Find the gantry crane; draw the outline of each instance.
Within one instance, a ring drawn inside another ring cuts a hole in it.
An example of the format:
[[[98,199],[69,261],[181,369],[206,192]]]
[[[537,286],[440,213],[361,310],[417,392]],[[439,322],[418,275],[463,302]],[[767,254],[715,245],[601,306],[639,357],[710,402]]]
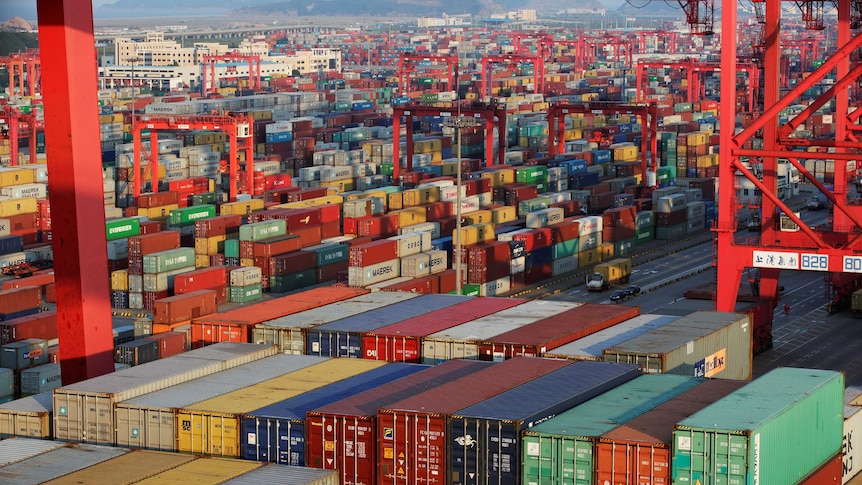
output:
[[[22,53],[12,53],[7,56],[0,57],[0,65],[5,66],[9,76],[9,81],[10,93],[14,95],[25,96],[35,96],[41,93],[41,62],[38,49],[27,49]],[[17,84],[17,92],[14,90]]]
[[[491,88],[491,73],[490,66],[492,63],[525,64],[533,64],[534,93],[542,93],[544,90],[544,62],[543,53],[539,52],[533,55],[514,54],[502,55],[486,55],[481,60],[481,72],[482,82],[481,97],[486,98],[489,96]]]
[[[236,64],[244,63],[248,62],[249,72],[248,76],[250,89],[255,90],[260,89],[261,85],[261,60],[260,56],[238,52],[232,52],[224,55],[207,55],[203,57],[202,70],[202,96],[207,97],[218,94],[218,83],[216,69],[216,65],[219,61],[223,62],[234,63],[228,67],[236,73]]]
[[[244,150],[249,189],[254,196],[253,169],[253,135],[249,118],[243,113],[231,113],[223,116],[215,115],[211,116],[195,115],[184,116],[180,115],[163,116],[159,115],[136,115],[133,131],[133,194],[136,199],[140,195],[142,183],[141,158],[141,132],[148,129],[150,138],[150,159],[148,165],[152,178],[151,185],[153,192],[158,192],[158,152],[157,143],[159,131],[178,131],[209,130],[222,131],[228,133],[229,143],[228,171],[230,180],[229,193],[229,201],[235,201],[237,196],[238,152]]]
[[[409,74],[418,72],[418,63],[423,61],[434,62],[446,65],[447,73],[447,82],[448,90],[457,91],[457,87],[459,72],[459,61],[457,55],[433,55],[409,54],[400,55],[398,65],[398,85],[401,95],[409,91]]]
[[[583,69],[587,69],[596,63],[596,49],[600,49],[604,52],[609,46],[612,50],[612,54],[616,63],[628,66],[633,65],[633,50],[630,41],[626,39],[623,33],[611,33],[609,32],[603,35],[594,37],[586,36],[581,38],[582,45],[578,50],[578,65]]]
[[[678,49],[677,38],[677,32],[664,30],[656,30],[652,31],[638,31],[639,42],[637,48],[637,53],[643,54],[647,52],[647,48],[646,37],[652,37],[665,40],[663,54],[671,55],[676,54]]]
[[[18,165],[19,157],[19,144],[21,138],[27,138],[29,150],[29,163],[36,163],[37,155],[37,131],[42,129],[42,122],[37,119],[36,112],[25,113],[13,106],[3,106],[0,112],[0,124],[5,126],[0,134],[0,139],[8,139],[10,143],[10,147],[11,165]]]

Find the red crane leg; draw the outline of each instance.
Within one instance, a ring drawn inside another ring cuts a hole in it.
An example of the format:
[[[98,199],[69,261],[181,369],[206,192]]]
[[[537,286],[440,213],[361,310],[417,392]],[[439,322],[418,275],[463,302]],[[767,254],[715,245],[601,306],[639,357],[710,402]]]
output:
[[[102,175],[100,160],[99,123],[97,105],[97,84],[92,5],[89,0],[38,0],[39,40],[45,71],[43,82],[46,146],[48,153],[50,202],[55,209],[52,214],[58,326],[63,384],[72,383],[114,371],[112,326],[110,309]]]

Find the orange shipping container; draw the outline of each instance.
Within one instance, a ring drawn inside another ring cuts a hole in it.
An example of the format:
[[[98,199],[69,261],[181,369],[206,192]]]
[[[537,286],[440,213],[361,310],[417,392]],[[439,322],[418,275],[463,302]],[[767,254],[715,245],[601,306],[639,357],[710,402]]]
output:
[[[16,288],[0,291],[0,314],[7,314],[42,306],[42,299],[41,297],[42,291],[41,287],[31,286]]]
[[[24,278],[11,280],[3,282],[0,289],[5,290],[30,286],[43,287],[54,282],[53,270],[47,274],[35,275]]]
[[[216,292],[212,290],[199,290],[154,301],[153,323],[171,324],[217,313],[218,309],[216,298]]]

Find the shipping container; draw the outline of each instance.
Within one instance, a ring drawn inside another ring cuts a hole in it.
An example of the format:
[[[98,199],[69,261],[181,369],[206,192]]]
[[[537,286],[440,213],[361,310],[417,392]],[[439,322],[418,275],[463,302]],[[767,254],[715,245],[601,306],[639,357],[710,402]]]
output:
[[[846,483],[859,473],[862,462],[862,447],[852,446],[857,436],[862,436],[862,388],[851,386],[846,387],[844,397],[844,418],[843,445],[842,449],[843,453],[843,473],[842,483]],[[0,412],[2,412],[2,406],[0,406]]]
[[[648,314],[635,317],[603,330],[561,346],[547,351],[542,355],[552,358],[562,358],[576,360],[603,360],[603,350],[679,319],[679,316]]]
[[[115,444],[118,446],[166,451],[176,451],[177,441],[177,423],[175,410],[190,406],[198,402],[213,398],[296,371],[324,361],[319,357],[278,354],[206,376],[118,403],[115,408],[116,437]]]
[[[242,416],[255,410],[381,366],[382,362],[359,360],[332,359],[300,370],[182,408],[176,411],[178,425],[177,451],[207,455],[231,457],[239,457],[241,452],[239,435]]]
[[[218,458],[200,457],[135,483],[142,485],[165,485],[179,483],[186,483],[192,480],[199,485],[213,485],[220,484],[229,479],[245,474],[262,466],[264,464],[255,462]]]
[[[622,306],[617,305],[613,306],[587,303],[556,315],[546,318],[495,336],[479,344],[480,359],[498,361],[517,356],[541,356],[547,351],[617,324],[628,319],[638,316],[640,309],[636,307]]]
[[[51,441],[24,438],[6,439],[4,437],[0,444],[0,468],[56,449],[65,445],[64,444]]]
[[[450,455],[447,483],[458,485],[495,483],[512,485],[520,483],[521,445],[520,441],[521,431],[593,398],[641,375],[640,371],[634,365],[593,362],[577,362],[454,413],[449,421]]]
[[[45,364],[21,371],[20,378],[21,396],[27,396],[36,395],[50,391],[61,386],[61,372],[60,365],[55,363],[47,363]]]
[[[449,295],[429,294],[413,299],[314,327],[306,331],[306,354],[314,355],[361,358],[364,354],[362,347],[362,335],[367,332],[408,319],[467,301],[470,297],[455,295]]]
[[[68,444],[64,446],[3,467],[2,474],[4,485],[27,485],[43,483],[69,474],[74,472],[129,453],[129,450],[82,443],[80,444]]]
[[[479,359],[479,343],[484,340],[524,325],[567,311],[581,305],[577,303],[535,300],[483,317],[462,324],[427,336],[423,339],[422,356],[422,363],[435,364],[448,360],[458,358]]]
[[[445,308],[376,329],[363,335],[363,358],[393,362],[420,362],[422,349],[422,338],[428,335],[522,304],[526,300],[495,298],[480,298],[471,299]]]
[[[356,485],[376,485],[378,435],[376,422],[378,409],[464,377],[492,365],[476,361],[454,360],[430,368],[384,385],[308,412],[306,436],[306,461],[309,466],[338,470],[342,483],[352,483]]]
[[[432,477],[438,477],[443,482],[447,473],[449,440],[447,420],[452,413],[571,364],[567,361],[536,358],[515,358],[382,408],[378,412],[378,484],[401,484],[410,485],[424,482]]]
[[[396,363],[382,366],[319,388],[289,399],[252,411],[243,417],[241,427],[241,457],[248,460],[271,462],[287,465],[306,466],[306,413],[311,410],[368,390],[374,389],[389,382],[408,376],[427,368],[421,365]]]
[[[5,439],[14,436],[42,439],[49,439],[53,438],[52,427],[52,391],[42,393],[0,404],[0,439]]]
[[[153,309],[153,323],[168,324],[173,324],[213,314],[218,311],[218,306],[216,300],[216,291],[207,289],[194,291],[156,300]]]
[[[526,484],[559,485],[566,483],[582,483],[586,485],[594,483],[594,445],[598,437],[701,383],[704,379],[675,375],[644,375],[619,386],[583,404],[579,405],[525,431],[522,436],[522,468],[521,481]]]
[[[844,378],[842,373],[824,370],[789,368],[778,368],[767,373],[735,392],[676,424],[673,433],[673,483],[711,485],[724,483],[771,484],[798,484],[840,452],[842,447]],[[732,466],[725,465],[731,459]]]
[[[265,465],[226,481],[221,485],[250,485],[273,484],[277,483],[281,485],[340,485],[337,471],[300,467],[290,467],[278,465],[269,465]]]
[[[159,356],[159,349],[158,342],[152,340],[142,339],[138,339],[115,346],[115,362],[131,366],[135,366],[158,360]]]
[[[648,483],[654,485],[671,485],[671,455],[673,427],[676,423],[688,417],[745,385],[747,381],[717,379],[706,381],[599,437],[595,450],[596,483]]]
[[[156,341],[158,350],[158,358],[162,359],[185,352],[188,348],[187,334],[184,332],[169,331],[143,337],[146,339]]]
[[[54,438],[61,440],[113,444],[115,426],[113,418],[113,408],[116,403],[227,369],[276,354],[275,347],[236,343],[224,343],[208,348],[188,352],[142,366],[133,367],[59,388],[54,390],[53,401]]]
[[[106,481],[117,484],[126,484],[139,483],[143,480],[197,459],[193,456],[145,450],[134,450],[125,454],[79,470],[48,482],[54,485],[69,485],[93,483],[98,483]]]
[[[750,380],[752,375],[753,350],[752,329],[748,316],[735,313],[704,311],[697,311],[668,324],[604,350],[603,355],[605,362],[635,363],[641,366],[645,373],[670,373],[700,377]]]

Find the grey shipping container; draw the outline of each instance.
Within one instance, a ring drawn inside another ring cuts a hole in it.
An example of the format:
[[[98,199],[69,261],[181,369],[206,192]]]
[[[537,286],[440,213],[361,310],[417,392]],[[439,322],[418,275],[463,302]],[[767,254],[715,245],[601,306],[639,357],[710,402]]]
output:
[[[53,437],[52,430],[52,393],[51,391],[0,404],[0,439],[5,439],[13,436],[49,439]]]
[[[63,443],[44,440],[25,438],[13,438],[0,441],[0,467],[4,467],[10,464],[27,459],[40,454],[45,453],[64,446]]]
[[[166,451],[175,451],[177,438],[175,410],[292,372],[322,362],[324,358],[313,356],[303,356],[279,354],[242,365],[165,389],[140,396],[117,404],[115,408],[116,437],[115,445]]]
[[[139,365],[158,360],[159,356],[159,346],[157,341],[144,339],[139,339],[121,344],[115,347],[115,362],[128,364],[131,366]]]
[[[0,368],[0,399],[11,397],[15,395],[15,370],[4,368]]]
[[[751,485],[798,484],[842,450],[844,414],[844,375],[838,372],[812,369],[780,368],[771,371],[735,392],[676,424],[673,434],[673,475],[675,484],[690,485],[746,484]]]
[[[62,383],[61,378],[61,369],[59,364],[49,363],[21,371],[20,377],[21,383],[21,392],[22,396],[26,396],[43,393],[51,390],[60,387]]]
[[[325,470],[310,468],[271,464],[261,467],[229,480],[222,482],[222,485],[250,485],[273,484],[277,483],[281,485],[339,485],[339,473],[334,470]]]
[[[64,446],[6,466],[2,468],[2,484],[7,485],[32,485],[46,482],[79,470],[128,453],[127,449],[109,447],[86,444],[66,444]]]
[[[641,375],[637,366],[584,361],[577,362],[454,413],[449,420],[449,474],[448,483],[452,485],[485,484],[489,483],[514,485],[520,483],[521,444],[520,437],[522,430],[531,427]]]
[[[8,344],[0,347],[0,367],[8,368],[14,370],[19,370],[46,363],[48,362],[47,341],[42,339],[29,338]]]
[[[562,358],[576,360],[603,360],[603,350],[679,319],[679,316],[647,314],[635,317],[608,328],[545,352],[543,356],[553,358]]]
[[[645,373],[666,373],[702,377],[712,377],[743,380],[750,380],[752,375],[753,349],[752,328],[747,315],[727,312],[697,311],[649,332],[616,345],[603,351],[604,360],[608,362],[635,363],[641,366]]]
[[[55,439],[108,444],[112,444],[114,440],[113,408],[116,403],[231,368],[276,354],[275,347],[250,344],[224,342],[156,361],[147,365],[131,367],[114,373],[90,379],[54,390],[53,411]]]

